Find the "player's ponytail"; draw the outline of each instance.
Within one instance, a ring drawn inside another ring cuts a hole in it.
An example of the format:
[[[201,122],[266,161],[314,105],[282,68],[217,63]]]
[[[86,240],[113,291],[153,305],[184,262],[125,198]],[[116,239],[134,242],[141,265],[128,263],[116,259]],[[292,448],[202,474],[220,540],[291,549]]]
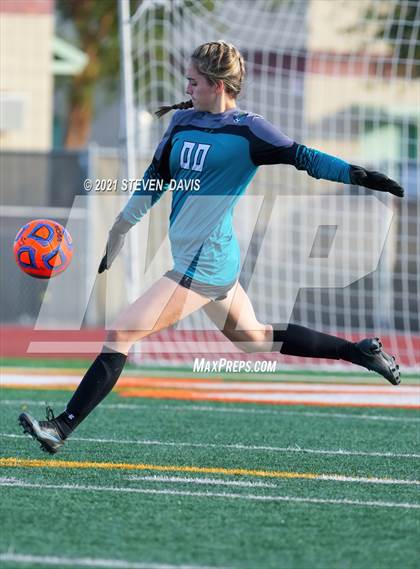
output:
[[[160,118],[170,111],[172,110],[176,110],[180,109],[183,110],[188,109],[193,107],[193,104],[191,100],[182,102],[169,106],[161,106],[155,113],[156,116]]]
[[[205,76],[210,84],[214,84],[220,81],[224,82],[225,90],[230,96],[235,98],[239,95],[245,75],[245,62],[239,50],[234,46],[223,41],[216,41],[203,44],[197,47],[194,51],[191,57],[191,61],[200,73]],[[172,105],[162,106],[154,113],[159,117],[161,117],[171,110],[193,108],[193,101],[186,101]]]

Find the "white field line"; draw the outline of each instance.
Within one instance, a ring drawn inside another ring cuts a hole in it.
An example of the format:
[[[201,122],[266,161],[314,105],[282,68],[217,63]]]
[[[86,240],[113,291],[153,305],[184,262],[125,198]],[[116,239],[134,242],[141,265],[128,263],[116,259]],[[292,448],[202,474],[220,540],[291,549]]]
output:
[[[17,388],[22,385],[27,386],[50,386],[48,385],[56,386],[75,386],[79,384],[81,379],[80,375],[50,375],[46,376],[29,374],[27,375],[15,374],[6,374],[2,373],[0,385],[5,386],[16,386]]]
[[[276,487],[275,484],[258,483],[252,482],[226,481],[218,479],[206,478],[193,478],[158,476],[141,476],[131,475],[126,478],[132,481],[150,481],[176,483],[189,483],[209,485],[222,485],[248,487]],[[310,479],[314,480],[363,483],[383,484],[402,485],[420,485],[420,481],[416,480],[386,479],[374,477],[350,477],[342,475],[329,475],[321,474]]]
[[[373,477],[350,477],[342,475],[320,475],[313,479],[318,480],[333,481],[344,482],[367,483],[379,484],[402,485],[420,485],[420,480],[394,479],[381,478]]]
[[[315,454],[337,456],[360,456],[390,458],[420,458],[420,454],[410,453],[377,452],[357,451],[351,451],[340,449],[336,450],[314,449],[297,447],[278,447],[262,445],[226,444],[180,442],[168,441],[143,440],[106,439],[100,438],[71,437],[70,441],[79,441],[79,442],[112,444],[121,445],[121,444],[151,446],[177,447],[227,449],[232,450],[257,451],[288,453]],[[0,433],[0,437],[7,438],[27,438],[23,435],[7,433]]]
[[[297,392],[281,393],[268,393],[264,392],[258,393],[230,392],[209,392],[204,391],[199,394],[200,401],[232,402],[259,403],[294,404],[331,405],[370,406],[403,407],[415,409],[420,409],[420,397],[416,394],[407,394],[402,391],[397,393],[389,390],[388,392],[375,394],[371,393],[342,393],[338,392],[334,393],[301,393]],[[125,392],[129,397],[129,389]],[[133,389],[133,393],[136,393],[136,389]]]
[[[318,417],[327,418],[353,419],[407,422],[420,422],[420,417],[409,418],[405,417],[381,415],[374,415],[340,412],[334,413],[310,411],[292,411],[280,409],[279,410],[269,409],[257,409],[253,408],[239,407],[235,404],[229,407],[198,405],[166,405],[152,406],[155,408],[165,410],[206,412],[223,413],[233,413],[263,415],[280,415]],[[150,405],[143,404],[129,404],[117,403],[115,404],[107,404],[108,408],[121,409],[130,409],[134,410],[141,409],[150,410]]]
[[[290,392],[294,393],[305,392],[315,393],[320,392],[324,395],[328,393],[339,394],[345,393],[349,394],[353,393],[360,394],[378,393],[395,396],[400,396],[404,394],[412,394],[420,397],[420,385],[409,384],[407,385],[401,385],[395,390],[388,385],[382,384],[374,385],[352,384],[303,383],[293,382],[253,382],[203,381],[183,381],[179,379],[158,379],[160,380],[153,379],[142,384],[130,386],[126,386],[126,389],[147,387],[170,388],[205,390],[220,392],[222,397],[224,391],[243,392],[267,392],[267,395],[278,393],[284,394]]]
[[[38,489],[53,489],[74,491],[130,493],[158,495],[165,495],[182,496],[200,498],[213,498],[236,499],[248,501],[281,502],[293,502],[300,503],[323,504],[370,507],[389,508],[416,509],[420,509],[420,504],[397,502],[365,501],[342,499],[303,498],[290,496],[265,495],[207,492],[195,492],[163,489],[161,490],[138,488],[131,488],[64,484],[60,485],[54,484],[47,484],[29,483],[22,481],[17,482],[6,482],[0,483],[1,487],[25,488]]]
[[[142,562],[132,562],[124,560],[112,559],[84,558],[73,558],[53,556],[39,556],[22,554],[11,552],[0,554],[0,562],[6,562],[20,564],[48,565],[78,567],[91,567],[109,569],[228,569],[221,567],[212,567],[200,565],[178,565]]]
[[[420,417],[404,417],[389,415],[374,415],[353,413],[337,412],[331,413],[327,412],[307,411],[292,411],[281,408],[275,409],[257,409],[249,407],[239,407],[236,403],[229,407],[204,405],[169,405],[165,404],[159,405],[137,404],[121,403],[111,404],[103,403],[100,408],[130,410],[149,410],[153,409],[173,411],[223,413],[231,413],[267,415],[278,415],[320,417],[329,419],[333,418],[357,420],[390,421],[416,423],[420,422]],[[0,404],[9,405],[37,405],[45,407],[45,402],[37,400],[31,400],[27,399],[19,400],[12,400],[0,399]],[[64,401],[50,401],[50,404],[64,406]]]
[[[242,487],[252,487],[275,488],[277,484],[270,483],[245,481],[225,480],[213,478],[202,478],[180,477],[175,476],[171,477],[167,476],[142,476],[130,475],[126,478],[131,481],[142,481],[161,482],[194,484],[211,485],[220,485]]]

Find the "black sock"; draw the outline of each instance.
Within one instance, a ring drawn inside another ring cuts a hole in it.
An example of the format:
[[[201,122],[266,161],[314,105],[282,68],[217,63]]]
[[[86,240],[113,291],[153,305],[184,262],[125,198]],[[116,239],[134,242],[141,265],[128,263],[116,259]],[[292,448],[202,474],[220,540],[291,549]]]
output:
[[[109,348],[104,348],[107,350],[100,353],[87,371],[68,404],[65,411],[55,418],[55,422],[65,438],[77,427],[98,404],[110,393],[117,381],[124,367],[127,357],[127,355],[115,351]]]
[[[356,364],[360,353],[356,347],[355,344],[344,339],[329,335],[301,326],[294,324],[289,324],[286,329],[280,329],[281,325],[277,324],[273,324],[273,351],[279,349],[278,343],[283,343],[279,352],[286,355],[334,359],[342,359]]]

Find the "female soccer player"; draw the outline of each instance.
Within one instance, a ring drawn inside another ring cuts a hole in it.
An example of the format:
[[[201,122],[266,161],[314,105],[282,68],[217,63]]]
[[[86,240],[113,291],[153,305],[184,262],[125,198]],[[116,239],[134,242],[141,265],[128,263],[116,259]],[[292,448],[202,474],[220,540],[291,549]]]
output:
[[[47,411],[47,421],[38,421],[25,412],[20,415],[19,421],[24,430],[40,443],[43,450],[55,454],[70,434],[114,387],[124,367],[128,352],[133,343],[178,321],[201,307],[232,342],[247,352],[279,351],[283,354],[345,360],[377,372],[396,386],[399,382],[400,373],[394,358],[384,353],[379,339],[365,339],[355,343],[293,324],[286,326],[261,323],[256,317],[250,300],[238,280],[239,264],[239,248],[232,229],[232,213],[234,206],[249,184],[259,165],[290,164],[314,177],[349,184],[356,184],[402,197],[403,189],[394,181],[382,174],[351,165],[342,160],[295,142],[283,134],[259,115],[239,110],[235,104],[245,76],[244,60],[236,48],[222,41],[201,44],[193,53],[187,72],[187,93],[191,100],[159,109],[159,116],[172,109],[177,110],[137,190],[116,220],[110,231],[105,254],[98,269],[100,273],[109,268],[122,247],[126,234],[170,186],[174,187],[170,220],[170,237],[174,266],[120,315],[107,335],[103,350],[87,371],[63,413],[56,418]]]

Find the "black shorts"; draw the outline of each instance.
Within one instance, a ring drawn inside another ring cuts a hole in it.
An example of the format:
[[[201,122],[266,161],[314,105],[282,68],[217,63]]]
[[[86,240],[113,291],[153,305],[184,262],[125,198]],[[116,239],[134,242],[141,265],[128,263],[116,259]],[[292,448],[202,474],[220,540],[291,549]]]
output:
[[[233,288],[237,281],[224,286],[211,285],[198,281],[189,276],[185,275],[174,270],[170,270],[165,273],[164,276],[172,280],[181,286],[191,290],[214,301],[219,301],[223,300],[227,297],[227,293]]]

